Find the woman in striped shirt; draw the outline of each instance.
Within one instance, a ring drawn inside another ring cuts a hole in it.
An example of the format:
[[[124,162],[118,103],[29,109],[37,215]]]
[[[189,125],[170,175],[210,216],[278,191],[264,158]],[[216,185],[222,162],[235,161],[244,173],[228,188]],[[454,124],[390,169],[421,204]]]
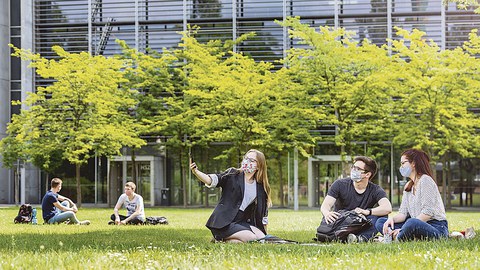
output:
[[[395,216],[387,218],[381,218],[377,220],[376,225],[377,230],[388,236],[400,241],[404,241],[420,239],[436,239],[448,237],[448,225],[444,205],[436,183],[433,177],[432,170],[430,166],[430,159],[426,153],[417,149],[410,149],[403,152],[401,158],[401,166],[399,170],[403,177],[409,178],[409,182],[406,184],[399,210]]]

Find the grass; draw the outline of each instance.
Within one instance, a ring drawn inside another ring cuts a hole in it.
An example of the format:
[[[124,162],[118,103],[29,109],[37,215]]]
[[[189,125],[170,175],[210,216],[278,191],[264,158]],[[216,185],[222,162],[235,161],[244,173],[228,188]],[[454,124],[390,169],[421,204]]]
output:
[[[388,245],[375,243],[308,245],[251,243],[242,245],[219,243],[210,243],[211,235],[209,231],[204,225],[213,209],[197,209],[151,208],[147,209],[147,216],[166,216],[171,224],[152,226],[108,226],[107,222],[112,209],[80,209],[79,219],[90,219],[93,223],[89,226],[61,225],[26,225],[13,224],[13,219],[18,212],[18,207],[0,208],[0,269],[123,269],[127,268],[144,269],[334,269],[480,269],[479,249],[480,237],[469,240],[451,240],[428,242],[395,243]],[[313,243],[312,238],[321,218],[319,211],[308,210],[299,211],[272,209],[269,215],[269,233],[283,238],[295,240],[305,243]],[[463,230],[468,227],[480,228],[480,212],[448,212],[450,230]]]

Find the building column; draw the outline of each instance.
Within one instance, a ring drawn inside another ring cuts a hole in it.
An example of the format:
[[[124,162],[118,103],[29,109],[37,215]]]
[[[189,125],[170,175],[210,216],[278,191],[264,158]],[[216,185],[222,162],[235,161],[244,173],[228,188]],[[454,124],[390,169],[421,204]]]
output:
[[[26,203],[41,203],[42,194],[40,182],[40,170],[31,164],[25,164],[24,166],[25,170],[23,171],[25,175],[21,179],[25,181],[21,186],[25,195],[25,196],[20,199]],[[21,1],[21,45],[22,49],[29,49],[34,51],[34,5],[33,1]],[[29,63],[28,61],[22,61],[21,68],[21,81],[22,89],[21,94],[22,102],[26,100],[28,93],[35,91],[34,78],[34,73],[33,69],[28,67]],[[27,109],[23,103],[22,105],[22,109]]]
[[[6,128],[7,124],[10,120],[10,48],[6,44],[10,43],[10,10],[9,1],[0,1],[0,41],[2,45],[0,48],[0,140],[6,137]],[[2,163],[0,161],[0,179],[8,180],[8,184],[2,181],[3,185],[0,185],[0,203],[10,203],[10,192],[13,179],[10,177],[10,170],[4,168]]]

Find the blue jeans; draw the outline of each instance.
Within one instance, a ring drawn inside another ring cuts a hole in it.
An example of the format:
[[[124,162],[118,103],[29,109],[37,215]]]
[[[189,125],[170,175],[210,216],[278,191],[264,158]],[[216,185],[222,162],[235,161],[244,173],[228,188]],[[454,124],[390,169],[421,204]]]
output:
[[[442,237],[448,237],[448,224],[447,220],[430,220],[426,222],[420,220],[416,218],[408,218],[403,222],[394,224],[394,229],[401,229],[397,236],[397,240],[401,241],[405,241],[419,239],[438,239]],[[387,219],[388,218],[381,218],[377,220],[375,225],[376,229],[383,234],[383,226]]]
[[[377,221],[380,217],[379,216],[369,215],[371,216],[366,216],[367,219],[370,220],[372,225],[367,229],[357,234],[357,236],[361,237],[368,241],[378,233],[378,231],[375,225]]]
[[[52,224],[65,222],[66,221],[71,221],[69,222],[75,224],[79,223],[79,221],[76,217],[75,213],[72,211],[66,211],[64,212],[58,209],[57,208],[57,213],[51,218],[48,220],[48,224]],[[69,205],[68,201],[64,201],[60,204],[66,207],[69,207]]]

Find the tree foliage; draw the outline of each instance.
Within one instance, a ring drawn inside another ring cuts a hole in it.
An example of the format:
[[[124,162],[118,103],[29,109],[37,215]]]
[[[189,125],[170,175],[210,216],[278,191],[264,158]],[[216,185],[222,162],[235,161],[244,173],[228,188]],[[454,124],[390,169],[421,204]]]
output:
[[[475,8],[475,13],[480,13],[480,4],[478,0],[443,0],[443,4],[445,5],[449,2],[457,3],[457,7],[461,9]]]
[[[124,66],[124,62],[113,58],[106,58],[102,56],[92,56],[84,52],[76,54],[66,52],[60,46],[53,46],[53,51],[58,55],[58,59],[46,59],[27,50],[22,50],[12,46],[14,50],[13,55],[31,61],[30,65],[43,78],[56,80],[48,87],[38,87],[36,92],[29,95],[23,103],[28,107],[18,115],[14,115],[7,131],[8,135],[2,142],[2,153],[6,165],[12,165],[12,161],[19,157],[29,162],[34,160],[41,161],[44,169],[50,167],[52,159],[60,150],[62,159],[76,165],[77,171],[77,201],[81,205],[80,172],[80,166],[88,161],[94,155],[103,156],[120,155],[121,146],[137,147],[146,143],[135,135],[136,124],[128,114],[128,109],[135,106],[135,101],[132,97],[133,91],[120,89],[119,85],[126,82],[121,71]]]
[[[395,142],[401,145],[417,147],[426,150],[434,161],[438,161],[442,156],[449,152],[457,153],[464,157],[473,157],[479,151],[480,141],[476,130],[480,125],[479,118],[468,108],[475,108],[479,107],[480,83],[478,70],[480,66],[478,59],[461,48],[450,50],[441,50],[433,41],[429,41],[423,38],[425,33],[417,30],[410,32],[398,28],[399,40],[392,41],[392,49],[401,63],[398,73],[403,75],[403,82],[399,85],[400,103],[403,113],[397,117],[398,127]],[[474,50],[475,46],[470,46],[470,51]],[[474,44],[473,35],[471,40],[470,44]]]
[[[298,18],[288,18],[282,25],[290,27],[290,36],[298,41],[299,46],[292,48],[289,52],[286,60],[288,66],[296,76],[295,80],[308,90],[310,97],[317,105],[318,114],[325,117],[319,119],[318,125],[325,127],[331,126],[335,127],[335,136],[322,139],[333,141],[342,148],[341,155],[353,154],[352,142],[359,141],[380,140],[389,138],[392,119],[393,104],[392,99],[393,93],[391,85],[392,76],[391,67],[394,63],[390,61],[387,51],[365,40],[360,44],[352,39],[351,33],[343,29],[332,29],[328,27],[321,27],[317,30],[306,24],[302,24]]]

